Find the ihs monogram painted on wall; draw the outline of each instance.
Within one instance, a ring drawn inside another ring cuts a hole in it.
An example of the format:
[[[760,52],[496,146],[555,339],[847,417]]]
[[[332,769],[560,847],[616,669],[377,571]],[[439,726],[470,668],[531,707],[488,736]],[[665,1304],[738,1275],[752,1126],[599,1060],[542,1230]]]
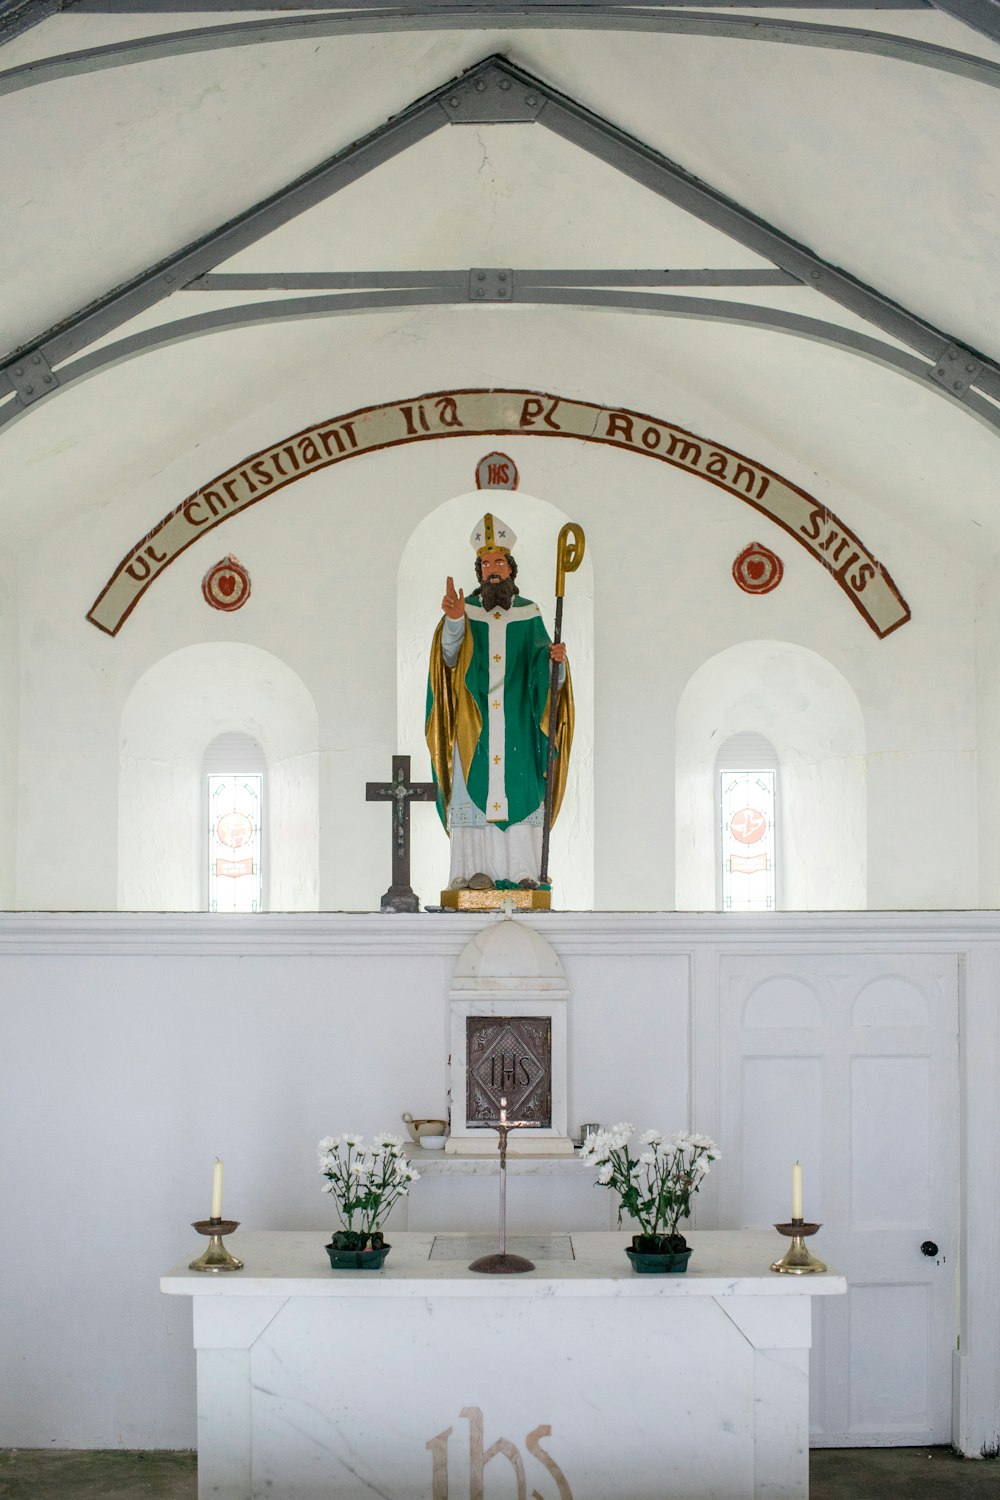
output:
[[[517,468],[510,456],[500,452],[491,452],[478,462],[476,473],[476,483],[478,489],[516,490],[520,481]]]
[[[517,1485],[517,1500],[527,1500],[527,1482],[525,1465],[518,1446],[501,1436],[489,1448],[484,1450],[484,1417],[480,1407],[462,1407],[460,1415],[469,1422],[469,1500],[484,1500],[484,1470],[487,1463],[499,1456],[506,1458],[513,1468]],[[432,1461],[432,1500],[458,1500],[458,1496],[449,1491],[448,1446],[454,1429],[450,1427],[426,1442]],[[572,1491],[564,1473],[549,1453],[541,1447],[541,1439],[551,1437],[552,1427],[548,1424],[540,1424],[527,1434],[524,1441],[529,1454],[546,1469],[557,1488],[559,1500],[573,1500]],[[531,1493],[534,1500],[542,1500],[538,1490],[533,1488]]]

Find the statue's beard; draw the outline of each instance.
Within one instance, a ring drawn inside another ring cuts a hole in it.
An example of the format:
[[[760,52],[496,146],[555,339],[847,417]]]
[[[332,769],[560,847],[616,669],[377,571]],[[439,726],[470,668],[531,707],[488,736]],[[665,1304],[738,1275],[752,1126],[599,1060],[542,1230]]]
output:
[[[519,592],[514,579],[509,578],[492,581],[483,581],[480,590],[480,597],[483,608],[488,611],[498,606],[506,610],[510,608],[513,599]]]

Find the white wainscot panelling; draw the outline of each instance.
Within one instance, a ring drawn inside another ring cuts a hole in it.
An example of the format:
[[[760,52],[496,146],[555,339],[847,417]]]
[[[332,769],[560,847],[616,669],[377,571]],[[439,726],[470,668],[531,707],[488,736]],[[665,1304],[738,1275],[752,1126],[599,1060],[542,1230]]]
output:
[[[787,1215],[789,1166],[797,1158],[804,1164],[804,1215],[823,1224],[814,1246],[820,1257],[849,1276],[850,1302],[816,1308],[812,1362],[812,1438],[815,1445],[916,1444],[948,1441],[951,1435],[951,1374],[956,1322],[958,1214],[958,963],[955,954],[898,952],[727,954],[720,959],[720,1130],[730,1172],[719,1198],[723,1225],[765,1225]],[[929,1241],[938,1247],[932,1256],[921,1252]],[[734,1153],[739,1157],[739,1178],[732,1174]]]
[[[851,1064],[851,1222],[854,1227],[911,1224],[921,1226],[929,1222],[931,1170],[931,1060],[926,1057],[853,1057]],[[892,1170],[884,1173],[876,1159],[881,1157],[892,1163]]]
[[[856,1438],[875,1433],[885,1442],[895,1431],[905,1443],[909,1432],[933,1426],[932,1385],[930,1365],[931,1327],[931,1287],[925,1285],[853,1285],[849,1291],[850,1355],[850,1428]],[[886,1379],[885,1362],[887,1352],[898,1351],[899,1356],[891,1359],[891,1378]]]
[[[744,1059],[742,1079],[742,1118],[738,1129],[724,1130],[723,1140],[739,1140],[742,1157],[742,1178],[740,1226],[767,1226],[790,1213],[790,1149],[780,1150],[781,1143],[794,1142],[793,1157],[805,1163],[811,1184],[809,1214],[822,1213],[822,1205],[817,1202],[822,1179],[824,1078],[822,1057],[756,1057]]]
[[[31,1154],[10,1155],[8,1200],[50,1240],[69,1222],[92,1263],[114,1263],[117,1273],[100,1295],[81,1296],[80,1257],[39,1260],[31,1240],[9,1235],[0,1250],[4,1283],[19,1290],[0,1305],[0,1342],[20,1374],[6,1392],[6,1438],[24,1447],[192,1447],[193,1365],[180,1309],[160,1299],[148,1267],[196,1252],[189,1224],[204,1204],[215,1154],[225,1157],[227,1202],[242,1229],[299,1225],[327,1234],[334,1224],[315,1169],[315,1142],[329,1130],[399,1128],[400,1113],[437,1114],[446,1102],[447,989],[458,954],[483,923],[475,918],[369,914],[238,917],[26,914],[0,916],[0,1014],[9,1112],[33,1141]],[[551,913],[526,919],[554,945],[569,979],[569,1125],[632,1118],[638,1127],[690,1125],[719,1139],[724,1155],[696,1204],[702,1227],[769,1226],[788,1215],[790,1163],[803,1159],[806,1214],[823,1222],[814,1248],[862,1294],[853,1318],[843,1297],[814,1299],[813,1442],[828,1445],[950,1442],[961,1180],[968,1181],[956,1437],[973,1457],[997,1433],[997,1078],[1000,1054],[1000,913],[661,915]],[[566,1177],[510,1176],[507,1205],[518,1231],[608,1226],[614,1198],[568,1164]],[[495,1229],[496,1178],[437,1179],[429,1169],[407,1204],[413,1226]],[[966,1157],[960,1147],[957,1081],[959,974],[964,973]],[[107,1210],[124,1171],[135,1201],[127,1232]],[[85,1174],[65,1173],[65,1141],[92,1165]],[[867,1401],[882,1390],[896,1402],[889,1410]],[[925,1381],[927,1399],[906,1386]]]
[[[808,1026],[819,1027],[822,1023],[819,1001],[813,989],[801,980],[786,974],[778,974],[757,985],[748,996],[744,1009],[743,1026],[756,1028]]]
[[[855,1001],[852,1020],[855,1027],[883,1027],[926,1026],[930,1024],[927,1001],[919,988],[911,981],[897,974],[880,975],[859,991]]]

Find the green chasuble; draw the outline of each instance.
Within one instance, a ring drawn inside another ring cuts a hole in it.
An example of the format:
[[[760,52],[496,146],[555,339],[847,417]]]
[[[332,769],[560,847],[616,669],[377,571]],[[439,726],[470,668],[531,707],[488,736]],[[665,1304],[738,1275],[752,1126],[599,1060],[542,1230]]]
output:
[[[451,793],[453,754],[456,743],[469,798],[489,822],[502,829],[536,813],[544,799],[548,744],[549,649],[551,644],[537,605],[518,594],[509,609],[484,610],[476,593],[466,601],[466,632],[455,668],[446,667],[441,650],[442,620],[433,643],[427,709],[427,734],[438,791],[438,809],[445,824]],[[562,794],[572,731],[572,694],[568,674],[559,698],[555,810]]]

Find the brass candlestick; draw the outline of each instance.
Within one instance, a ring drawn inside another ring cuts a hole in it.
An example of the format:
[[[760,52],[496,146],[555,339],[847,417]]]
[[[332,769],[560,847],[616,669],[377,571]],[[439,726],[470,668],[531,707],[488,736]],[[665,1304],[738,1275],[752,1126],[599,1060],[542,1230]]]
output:
[[[806,1222],[800,1218],[774,1225],[780,1234],[790,1238],[792,1242],[782,1258],[771,1265],[771,1271],[779,1273],[801,1275],[827,1272],[827,1265],[810,1254],[804,1242],[805,1238],[814,1235],[822,1225],[816,1223]]]
[[[192,1225],[200,1234],[210,1237],[208,1246],[202,1255],[188,1265],[190,1270],[201,1272],[216,1273],[242,1270],[245,1264],[229,1252],[222,1242],[222,1236],[234,1233],[240,1222],[218,1218],[211,1218],[203,1221],[194,1221]]]

